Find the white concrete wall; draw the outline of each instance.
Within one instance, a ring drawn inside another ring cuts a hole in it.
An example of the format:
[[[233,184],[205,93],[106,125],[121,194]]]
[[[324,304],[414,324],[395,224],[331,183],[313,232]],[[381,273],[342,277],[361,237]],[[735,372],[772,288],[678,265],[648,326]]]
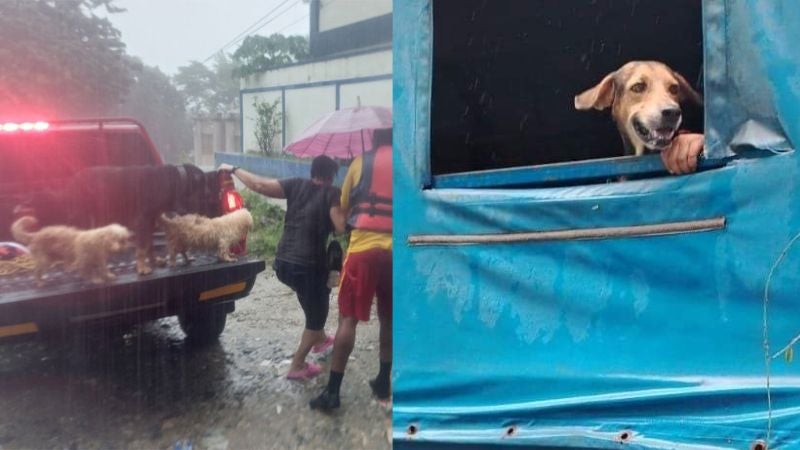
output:
[[[286,91],[286,145],[295,140],[305,129],[325,114],[335,111],[336,107],[335,94],[335,86],[324,86],[304,89],[291,89]]]
[[[277,86],[316,82],[388,74],[392,74],[392,53],[390,49],[384,51],[364,54],[348,57],[321,61],[307,64],[297,65],[275,70],[268,71],[261,74],[248,77],[240,84],[242,89]]]
[[[242,124],[244,151],[258,151],[258,146],[254,135],[255,123],[254,99],[270,102],[281,99],[281,87],[286,87],[286,103],[285,107],[286,121],[286,142],[290,143],[302,133],[306,128],[323,115],[336,110],[336,81],[345,81],[340,87],[340,108],[355,107],[360,95],[362,105],[392,106],[392,79],[355,83],[345,82],[350,79],[382,75],[392,75],[392,59],[391,50],[345,58],[341,58],[284,68],[266,72],[258,76],[250,77],[240,83],[243,89],[277,88],[269,91],[242,94],[243,118]],[[324,86],[304,87],[303,84],[328,82]],[[274,144],[278,147],[281,145],[279,136]]]
[[[340,109],[348,108],[357,106],[359,97],[360,97],[361,105],[380,106],[392,107],[392,80],[388,79],[364,83],[344,84],[340,86]]]
[[[388,14],[392,12],[392,0],[321,0],[319,20],[319,31],[322,32],[354,23],[382,15]]]

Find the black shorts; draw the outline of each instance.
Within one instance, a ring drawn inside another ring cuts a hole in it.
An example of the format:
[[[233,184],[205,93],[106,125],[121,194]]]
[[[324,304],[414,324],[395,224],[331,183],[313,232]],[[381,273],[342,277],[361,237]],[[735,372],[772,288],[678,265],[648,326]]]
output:
[[[275,260],[273,267],[279,280],[295,291],[305,316],[306,323],[305,328],[314,331],[323,330],[327,319],[329,308],[329,298],[331,290],[327,287],[328,271],[325,267],[317,267],[300,265],[280,260]]]

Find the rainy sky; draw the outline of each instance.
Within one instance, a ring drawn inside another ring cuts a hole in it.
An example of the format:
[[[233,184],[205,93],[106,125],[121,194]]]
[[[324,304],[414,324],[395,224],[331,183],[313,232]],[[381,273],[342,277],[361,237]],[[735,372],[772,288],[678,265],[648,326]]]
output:
[[[129,54],[142,58],[146,64],[157,66],[167,74],[174,74],[178,68],[192,60],[203,61],[233,40],[240,33],[261,19],[262,28],[257,29],[254,33],[268,35],[278,31],[284,34],[308,34],[308,5],[306,0],[117,0],[116,5],[126,8],[126,12],[110,15],[110,20],[121,32]],[[232,52],[239,44],[233,44],[225,50]]]

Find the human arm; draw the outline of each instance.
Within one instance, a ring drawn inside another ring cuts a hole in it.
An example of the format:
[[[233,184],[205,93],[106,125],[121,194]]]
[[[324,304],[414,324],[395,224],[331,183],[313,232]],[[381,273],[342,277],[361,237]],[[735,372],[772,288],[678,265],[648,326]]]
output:
[[[664,165],[669,172],[674,175],[692,173],[697,170],[698,158],[702,152],[704,147],[704,134],[689,133],[676,136],[669,148],[661,152],[661,158]]]
[[[338,235],[344,234],[346,231],[346,215],[344,210],[339,206],[335,206],[330,209],[330,217],[332,222],[334,226],[334,233]]]
[[[275,179],[262,177],[249,172],[241,168],[235,167],[229,164],[221,164],[217,171],[226,171],[234,175],[250,189],[261,194],[269,197],[283,199],[286,195],[278,179]]]

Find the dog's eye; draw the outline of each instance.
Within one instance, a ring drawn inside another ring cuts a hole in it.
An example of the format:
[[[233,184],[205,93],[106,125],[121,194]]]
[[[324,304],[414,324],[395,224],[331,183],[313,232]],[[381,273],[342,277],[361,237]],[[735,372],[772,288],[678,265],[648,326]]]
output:
[[[647,86],[644,82],[639,82],[634,84],[633,84],[630,89],[633,92],[638,93],[642,93],[646,90]]]
[[[679,93],[679,86],[676,84],[672,84],[674,85],[670,85],[668,89],[670,94],[674,95],[678,95]]]

